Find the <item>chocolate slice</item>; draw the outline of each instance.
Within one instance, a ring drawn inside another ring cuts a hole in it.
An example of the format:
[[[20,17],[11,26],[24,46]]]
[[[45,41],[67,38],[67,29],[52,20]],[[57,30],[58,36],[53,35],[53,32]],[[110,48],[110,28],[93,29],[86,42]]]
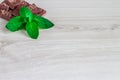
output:
[[[38,7],[34,4],[30,4],[28,7],[31,9],[34,14],[38,14],[42,15],[47,11],[45,11],[41,8]]]
[[[9,5],[10,8],[13,9],[24,0],[5,0],[4,2]]]
[[[9,6],[5,3],[4,2],[0,4],[0,9],[5,10],[9,11],[7,10],[9,10]]]
[[[1,10],[0,13],[0,17],[7,20],[10,20],[13,16],[12,17],[10,10],[9,12],[5,10]]]
[[[4,0],[0,5],[0,17],[4,19],[9,20],[14,17],[19,15],[19,11],[22,6],[26,6],[31,9],[31,11],[35,14],[37,14],[41,16],[47,12],[43,9],[38,7],[34,4],[30,4],[27,2],[23,0]]]
[[[17,16],[19,15],[19,11],[22,6],[29,6],[31,4],[27,3],[29,2],[23,1],[22,2],[18,4],[14,10],[12,11],[12,15]]]

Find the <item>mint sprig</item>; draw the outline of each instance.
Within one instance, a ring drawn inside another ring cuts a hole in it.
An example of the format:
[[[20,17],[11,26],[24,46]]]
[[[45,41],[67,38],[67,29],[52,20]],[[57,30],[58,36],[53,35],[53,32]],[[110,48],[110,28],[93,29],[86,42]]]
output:
[[[6,28],[11,31],[13,32],[23,29],[25,29],[30,37],[33,39],[37,39],[39,35],[39,29],[48,29],[54,26],[54,24],[50,21],[47,19],[43,17],[32,13],[32,11],[28,8],[24,6],[22,8],[21,6],[20,12],[20,16],[17,16],[13,18],[6,24]]]

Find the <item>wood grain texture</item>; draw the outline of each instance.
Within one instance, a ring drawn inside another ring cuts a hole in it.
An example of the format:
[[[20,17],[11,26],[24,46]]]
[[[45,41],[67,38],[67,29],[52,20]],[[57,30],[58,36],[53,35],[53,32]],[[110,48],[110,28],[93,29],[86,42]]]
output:
[[[31,3],[35,3],[41,7],[45,8],[48,12],[45,16],[46,17],[53,21],[56,25],[55,27],[49,30],[45,30],[45,31],[40,30],[40,38],[37,40],[33,40],[31,39],[27,36],[25,31],[19,31],[14,33],[10,32],[4,27],[7,22],[1,19],[0,20],[0,80],[120,80],[119,73],[120,75],[120,18],[120,1],[118,0],[26,0]]]

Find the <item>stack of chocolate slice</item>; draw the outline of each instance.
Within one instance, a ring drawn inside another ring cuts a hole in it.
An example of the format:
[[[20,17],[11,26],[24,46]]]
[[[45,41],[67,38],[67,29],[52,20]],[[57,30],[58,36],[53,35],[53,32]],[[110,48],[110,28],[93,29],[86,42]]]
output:
[[[27,2],[23,0],[4,0],[0,5],[0,17],[4,19],[9,20],[14,17],[19,15],[19,11],[22,6],[26,6],[31,9],[31,11],[35,14],[37,14],[41,16],[47,12],[43,9],[38,7],[34,4],[30,4]]]

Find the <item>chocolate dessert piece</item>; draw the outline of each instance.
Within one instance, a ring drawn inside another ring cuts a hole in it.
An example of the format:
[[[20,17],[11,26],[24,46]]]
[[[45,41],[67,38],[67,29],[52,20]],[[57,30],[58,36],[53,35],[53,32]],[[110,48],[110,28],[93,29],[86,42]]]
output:
[[[14,10],[12,11],[12,15],[17,16],[19,15],[19,11],[22,6],[29,6],[31,4],[27,3],[29,2],[23,1],[22,2],[18,4]]]
[[[31,9],[34,14],[44,15],[43,14],[47,12],[41,8],[38,7],[34,4],[30,4],[28,7]]]
[[[24,0],[5,0],[4,2],[8,5],[9,5],[10,8],[13,9]]]
[[[19,11],[22,6],[26,6],[31,9],[31,11],[35,14],[37,14],[41,16],[47,12],[43,9],[38,7],[34,4],[30,4],[27,2],[23,0],[4,0],[0,5],[0,17],[4,19],[9,20],[14,17],[19,15]]]
[[[7,10],[9,10],[9,6],[5,3],[1,3],[0,5],[0,9],[5,10],[9,11]]]
[[[10,20],[13,16],[12,17],[10,10],[9,12],[5,10],[1,10],[0,13],[0,17],[7,20]]]
[[[11,17],[12,19],[11,11],[9,11],[9,6],[4,2],[3,1],[0,5],[0,17],[4,19],[9,20]]]

